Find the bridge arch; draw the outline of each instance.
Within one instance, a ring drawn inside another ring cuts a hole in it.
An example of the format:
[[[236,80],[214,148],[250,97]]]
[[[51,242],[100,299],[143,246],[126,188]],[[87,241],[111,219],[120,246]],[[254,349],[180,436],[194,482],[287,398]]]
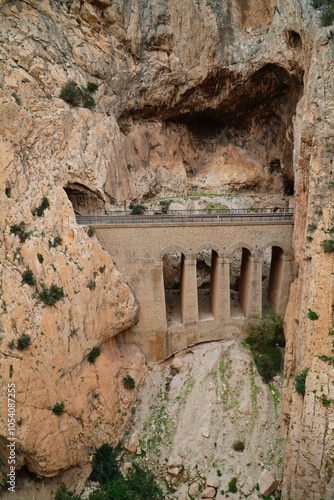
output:
[[[238,241],[240,242],[234,244],[229,247],[227,252],[229,256],[230,257],[232,253],[240,248],[244,248],[248,250],[254,259],[258,257],[258,248],[244,241]]]
[[[220,247],[217,246],[217,245],[210,242],[206,242],[193,249],[192,254],[193,259],[197,258],[196,257],[201,251],[209,249],[215,251],[219,258],[223,258],[224,256],[224,251],[222,251]]]
[[[160,260],[163,259],[164,255],[169,252],[172,251],[179,252],[183,254],[186,260],[189,260],[193,258],[191,252],[187,249],[186,249],[182,246],[176,244],[172,244],[163,248],[162,250],[159,250],[158,257]]]
[[[276,246],[282,249],[282,250],[284,254],[287,258],[292,258],[291,254],[291,250],[287,244],[283,241],[275,240],[269,242],[262,246],[259,252],[259,256],[263,258],[263,253],[269,248]]]

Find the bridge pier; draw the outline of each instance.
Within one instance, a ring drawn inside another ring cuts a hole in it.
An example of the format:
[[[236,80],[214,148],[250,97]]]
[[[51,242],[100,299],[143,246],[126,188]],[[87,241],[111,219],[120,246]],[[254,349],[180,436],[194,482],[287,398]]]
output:
[[[250,259],[252,263],[252,277],[250,281],[250,287],[248,295],[248,307],[247,311],[246,318],[256,315],[262,316],[262,273],[263,259],[257,256]]]
[[[284,255],[282,251],[273,251],[272,264],[270,271],[268,290],[268,297],[270,306],[273,311],[279,314],[284,314],[285,309],[287,304],[292,272],[292,257]]]
[[[185,258],[182,254],[181,271],[181,298],[182,324],[186,325],[198,322],[198,306],[197,283],[197,276],[196,265],[197,263],[195,259]]]
[[[218,321],[225,321],[230,318],[230,263],[229,259],[216,257],[218,258],[213,259],[212,266],[213,266],[212,273],[212,277],[210,295],[211,306],[214,319]]]

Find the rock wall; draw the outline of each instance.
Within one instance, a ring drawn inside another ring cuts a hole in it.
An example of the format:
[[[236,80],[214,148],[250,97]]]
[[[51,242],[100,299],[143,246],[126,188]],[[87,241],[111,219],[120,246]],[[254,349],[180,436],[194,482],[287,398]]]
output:
[[[67,194],[77,211],[102,210],[134,201],[196,192],[225,193],[236,191],[295,191],[295,250],[297,278],[293,286],[285,320],[288,345],[286,357],[285,428],[288,438],[284,479],[284,498],[333,498],[331,439],[333,423],[333,367],[316,356],[331,356],[333,254],[324,254],[320,241],[331,236],[321,231],[333,227],[332,198],[332,36],[330,28],[320,28],[319,17],[307,0],[231,0],[225,3],[212,0],[173,2],[144,0],[36,1],[27,2],[0,0],[0,124],[1,248],[3,384],[7,384],[12,369],[17,383],[19,414],[25,424],[18,428],[20,463],[44,476],[83,462],[89,453],[88,436],[93,435],[93,444],[116,441],[123,425],[116,417],[118,404],[130,405],[130,394],[125,403],[117,381],[106,389],[104,380],[122,376],[124,366],[134,370],[139,386],[145,371],[142,356],[131,349],[126,355],[119,351],[113,336],[136,321],[137,308],[133,295],[98,242],[76,226]],[[89,82],[96,83],[95,107],[72,107],[59,98],[62,87],[72,79],[85,90]],[[52,306],[43,306],[36,295],[36,286],[22,285],[22,273],[29,268],[33,271],[39,290],[53,283],[64,289],[65,297]],[[310,368],[304,400],[293,390],[293,377],[305,367]],[[33,342],[25,352],[7,347],[26,332]],[[102,355],[90,366],[86,357],[92,346],[102,345]],[[42,217],[30,213],[46,196],[51,204]],[[64,400],[66,415],[54,417],[49,409]],[[21,224],[28,236],[24,242],[11,231],[11,226]],[[41,422],[49,422],[53,431],[45,436],[39,433]],[[92,423],[95,414],[104,415],[103,431]],[[314,322],[306,316],[309,308],[320,315]],[[51,437],[58,437],[54,449],[48,444]],[[106,397],[89,399],[93,391]],[[6,428],[2,420],[2,451]],[[82,392],[74,391],[82,379]]]

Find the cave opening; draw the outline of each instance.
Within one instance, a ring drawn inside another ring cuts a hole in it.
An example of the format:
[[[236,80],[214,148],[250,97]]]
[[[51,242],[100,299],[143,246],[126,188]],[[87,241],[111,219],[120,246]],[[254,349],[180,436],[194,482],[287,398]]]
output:
[[[84,185],[79,183],[70,183],[63,187],[63,188],[73,206],[73,209],[76,215],[86,215],[90,214],[97,215],[103,215],[105,212],[105,204],[101,194],[93,191]]]
[[[277,64],[269,63],[246,76],[230,70],[216,71],[214,75],[209,76],[200,84],[183,92],[171,107],[161,105],[156,109],[153,104],[142,103],[140,109],[127,110],[119,119],[119,123],[130,117],[136,123],[145,125],[145,120],[160,121],[164,126],[160,132],[166,136],[160,140],[160,145],[171,136],[170,148],[180,139],[179,150],[187,177],[190,181],[187,187],[191,190],[197,179],[210,174],[214,167],[219,183],[219,191],[223,193],[236,191],[273,192],[292,194],[294,177],[293,168],[293,117],[303,90],[303,71],[297,63],[295,70],[290,71]],[[292,39],[298,44],[298,34],[291,34]],[[166,148],[166,158],[170,151]],[[164,159],[164,165],[169,167]]]

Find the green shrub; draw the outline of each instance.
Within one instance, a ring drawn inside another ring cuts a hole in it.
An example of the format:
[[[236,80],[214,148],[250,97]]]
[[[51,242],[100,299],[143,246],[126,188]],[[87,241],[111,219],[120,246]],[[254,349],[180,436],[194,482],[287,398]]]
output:
[[[281,350],[276,346],[274,347],[268,347],[260,354],[254,355],[254,361],[258,371],[262,378],[265,383],[269,383],[273,378],[282,368],[283,356]]]
[[[49,289],[44,283],[41,284],[42,290],[38,291],[38,296],[41,301],[47,305],[51,306],[61,299],[65,296],[63,288],[53,284],[52,284]]]
[[[34,274],[32,270],[28,269],[22,273],[22,282],[23,284],[27,284],[30,286],[35,286],[36,284],[36,280]]]
[[[209,203],[211,204],[207,204],[205,208],[205,211],[210,214],[214,212],[221,213],[229,213],[229,209],[227,206],[220,203]]]
[[[98,88],[98,85],[96,83],[92,82],[88,82],[87,85],[87,89],[90,93],[94,93]]]
[[[21,243],[23,243],[29,238],[30,234],[30,233],[25,230],[26,225],[25,222],[22,221],[18,224],[20,225],[15,224],[10,227],[10,233],[15,235],[19,237]]]
[[[135,382],[135,380],[129,375],[127,375],[123,377],[123,386],[128,389],[134,389],[136,385]]]
[[[134,462],[128,470],[128,479],[124,478],[119,469],[119,465],[117,459],[118,451],[111,448],[108,444],[104,444],[100,448],[96,450],[92,463],[93,470],[89,478],[90,480],[99,482],[102,488],[101,490],[93,492],[88,499],[93,500],[163,500],[164,496],[161,490],[157,484],[152,473],[142,468]]]
[[[101,349],[98,347],[93,347],[93,348],[88,355],[87,358],[88,361],[93,364],[93,362],[94,364],[96,359],[101,353]]]
[[[132,216],[133,215],[140,215],[144,213],[146,209],[146,207],[145,206],[141,204],[133,205],[131,203],[130,207]]]
[[[254,361],[259,373],[262,377],[265,383],[267,383],[281,370],[283,358],[280,347],[284,347],[285,344],[283,326],[283,321],[281,316],[272,312],[263,317],[258,317],[249,324],[249,335],[245,341],[249,346],[253,356]]]
[[[246,343],[249,344],[252,350],[261,352],[264,348],[278,345],[284,347],[285,343],[282,317],[278,313],[271,312],[263,317],[256,317],[249,325],[249,335],[246,340]]]
[[[22,334],[18,340],[17,341],[16,348],[19,350],[24,350],[28,348],[31,344],[31,340],[29,335],[27,334]]]
[[[334,252],[334,240],[323,240],[320,244],[324,249],[324,253],[330,253]]]
[[[312,2],[312,6],[317,9],[322,7],[326,2],[328,0],[313,0]]]
[[[236,441],[238,442],[234,442],[232,446],[235,451],[242,451],[240,452],[244,451],[244,447],[245,448],[244,442],[240,441]]]
[[[334,356],[331,357],[326,355],[318,355],[320,356],[316,356],[321,360],[322,360],[326,362],[332,366],[334,366]]]
[[[43,263],[44,262],[44,258],[42,254],[38,253],[37,254],[37,258],[40,263]]]
[[[309,308],[308,307],[308,312],[307,317],[311,320],[317,320],[319,317],[319,315],[314,311]]]
[[[308,223],[307,230],[308,232],[313,233],[317,228],[317,224],[315,223],[310,223],[309,225]]]
[[[87,235],[90,237],[93,237],[96,233],[96,231],[94,227],[90,226],[89,226],[87,231]]]
[[[332,25],[334,22],[334,6],[330,5],[328,5],[324,7],[321,14],[321,23],[324,27]]]
[[[97,449],[94,455],[92,463],[92,467],[93,469],[90,475],[89,480],[98,482],[102,485],[106,484],[110,480],[116,477],[120,477],[120,473],[117,461],[116,462],[117,455],[117,451],[113,450],[108,444],[104,444],[99,448]]]
[[[126,481],[123,477],[115,478],[108,483],[107,484],[105,489],[106,499],[119,500],[133,500],[133,495],[129,486]]]
[[[106,269],[106,265],[102,266],[100,266],[99,269],[100,273],[104,273]]]
[[[87,286],[91,291],[94,290],[95,290],[96,286],[96,282],[94,280],[90,280],[87,285]]]
[[[304,370],[295,376],[294,381],[295,389],[297,393],[301,395],[305,395],[306,378],[309,370],[309,368],[305,368]]]
[[[237,478],[235,477],[233,477],[228,484],[228,491],[233,493],[237,493],[238,490],[236,485],[237,483]]]
[[[163,200],[159,202],[161,203],[160,204],[162,211],[163,215],[164,214],[168,213],[169,208],[172,202],[171,200]]]
[[[69,104],[74,107],[80,106],[83,93],[82,89],[80,87],[77,83],[73,81],[68,81],[62,89],[59,97]]]
[[[322,405],[327,407],[328,406],[331,404],[332,400],[325,398],[327,397],[323,394],[321,397],[321,399]]]
[[[164,496],[160,488],[157,484],[153,475],[151,471],[146,470],[142,468],[137,464],[133,462],[132,466],[128,473],[130,488],[133,494],[131,498],[132,499],[136,498],[144,500],[163,500]]]
[[[38,207],[36,207],[31,211],[33,215],[37,215],[39,217],[43,216],[46,209],[50,208],[50,206],[48,198],[44,196],[41,203]]]
[[[48,243],[49,244],[49,248],[53,248],[57,247],[57,246],[62,244],[62,238],[59,236],[57,236],[53,238],[53,240],[50,239]]]
[[[91,108],[95,106],[95,102],[91,94],[93,92],[97,89],[95,89],[96,84],[89,82],[87,88],[81,87],[74,81],[68,81],[62,89],[59,96],[62,99],[70,105],[74,107],[82,107]]]
[[[59,403],[56,403],[52,409],[52,411],[55,415],[60,416],[64,414],[64,408],[65,406],[63,402]]]

